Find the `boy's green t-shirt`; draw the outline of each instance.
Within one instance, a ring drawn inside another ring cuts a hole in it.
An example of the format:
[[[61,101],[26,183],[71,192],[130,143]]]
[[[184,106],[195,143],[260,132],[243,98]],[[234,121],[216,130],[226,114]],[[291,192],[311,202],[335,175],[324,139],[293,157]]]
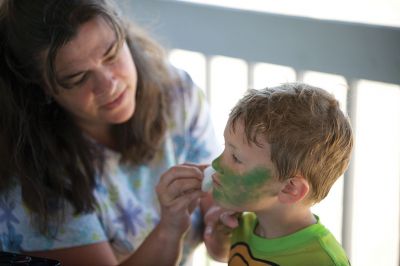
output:
[[[321,224],[317,216],[317,223],[288,236],[272,239],[266,239],[253,234],[258,221],[255,213],[246,213],[241,218],[240,225],[234,231],[231,240],[231,247],[228,265],[232,266],[243,265],[257,266],[261,265],[300,266],[348,266],[350,263],[345,252],[330,231]]]

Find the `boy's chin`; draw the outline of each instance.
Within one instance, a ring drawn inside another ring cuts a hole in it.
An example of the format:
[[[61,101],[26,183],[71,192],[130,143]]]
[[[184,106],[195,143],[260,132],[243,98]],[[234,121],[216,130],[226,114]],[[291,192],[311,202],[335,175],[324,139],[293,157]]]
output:
[[[227,202],[215,201],[217,205],[223,208],[231,211],[240,212],[246,211],[246,208],[242,207],[244,206],[239,206],[234,204],[228,203]]]
[[[212,192],[212,196],[215,203],[219,206],[225,209],[231,210],[237,212],[241,212],[246,210],[246,206],[248,206],[248,203],[243,203],[235,202],[234,197],[228,197],[221,191],[213,189]]]

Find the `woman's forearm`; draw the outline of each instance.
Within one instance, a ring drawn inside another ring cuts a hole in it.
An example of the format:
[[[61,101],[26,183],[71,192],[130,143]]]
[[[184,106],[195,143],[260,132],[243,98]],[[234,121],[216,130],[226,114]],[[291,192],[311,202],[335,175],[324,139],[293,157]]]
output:
[[[168,266],[177,265],[181,258],[184,235],[178,235],[174,233],[169,232],[161,226],[159,224],[149,235],[136,251],[126,260],[120,266],[137,265],[142,265],[155,266],[164,265]]]

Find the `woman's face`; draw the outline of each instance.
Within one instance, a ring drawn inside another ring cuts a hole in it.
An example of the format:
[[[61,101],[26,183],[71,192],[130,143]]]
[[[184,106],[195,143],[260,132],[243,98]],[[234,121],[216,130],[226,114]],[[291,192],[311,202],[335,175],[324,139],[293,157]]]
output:
[[[133,116],[135,108],[135,98],[137,82],[137,74],[134,62],[129,49],[125,41],[119,47],[116,34],[103,18],[95,18],[81,26],[76,37],[59,49],[55,61],[55,70],[57,77],[61,84],[66,85],[70,89],[58,88],[58,93],[52,95],[57,103],[70,113],[79,126],[88,134],[103,130],[107,131],[111,124],[123,123]]]

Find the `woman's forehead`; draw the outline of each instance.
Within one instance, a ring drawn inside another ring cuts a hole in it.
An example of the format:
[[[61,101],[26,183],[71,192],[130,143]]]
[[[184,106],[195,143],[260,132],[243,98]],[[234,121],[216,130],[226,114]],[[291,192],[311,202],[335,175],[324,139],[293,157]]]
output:
[[[88,64],[94,60],[102,57],[107,50],[116,40],[116,35],[111,26],[105,20],[100,17],[96,17],[81,25],[78,30],[77,35],[59,49],[57,53],[55,63],[57,71],[61,76],[66,72],[74,71],[77,68],[85,68],[85,65]]]

